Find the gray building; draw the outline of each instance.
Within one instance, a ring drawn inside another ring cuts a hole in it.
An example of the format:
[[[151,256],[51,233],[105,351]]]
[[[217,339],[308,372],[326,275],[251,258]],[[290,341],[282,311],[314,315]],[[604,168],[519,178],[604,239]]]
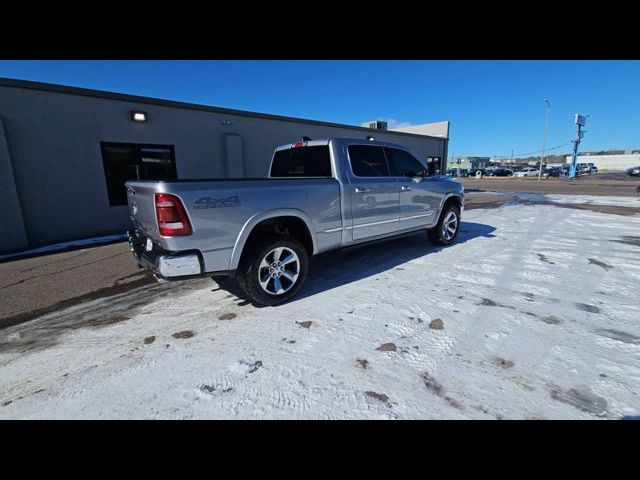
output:
[[[272,153],[276,146],[298,140],[305,136],[313,138],[332,137],[366,138],[373,135],[374,139],[402,144],[426,161],[437,162],[442,172],[447,154],[448,138],[395,131],[381,130],[214,107],[64,86],[0,78],[0,220],[2,227],[0,238],[0,252],[5,253],[48,244],[122,232],[129,227],[124,184],[126,179],[263,177],[267,175]]]

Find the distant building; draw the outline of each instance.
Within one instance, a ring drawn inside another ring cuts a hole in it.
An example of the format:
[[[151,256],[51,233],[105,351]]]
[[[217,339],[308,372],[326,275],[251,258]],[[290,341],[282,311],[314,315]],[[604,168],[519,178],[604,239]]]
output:
[[[640,153],[633,154],[596,155],[579,155],[577,159],[577,163],[592,163],[597,167],[599,171],[623,171],[631,166],[640,165]],[[566,156],[566,163],[571,163],[572,159],[572,156]]]
[[[454,156],[449,158],[447,168],[449,169],[462,168],[460,169],[481,168],[485,168],[490,166],[490,157],[464,156]]]
[[[378,120],[374,120],[376,121],[370,121],[361,123],[361,127],[369,128],[379,130],[387,130],[387,122]]]

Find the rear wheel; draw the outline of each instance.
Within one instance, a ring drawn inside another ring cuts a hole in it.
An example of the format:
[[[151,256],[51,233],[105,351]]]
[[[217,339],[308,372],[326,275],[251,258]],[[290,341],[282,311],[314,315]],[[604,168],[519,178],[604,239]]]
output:
[[[307,274],[308,266],[308,256],[306,250],[300,242],[293,238],[282,235],[271,235],[261,241],[245,247],[247,252],[238,268],[237,281],[252,302],[262,306],[271,306],[283,303],[295,296],[302,286]]]
[[[444,208],[436,227],[427,230],[428,237],[431,242],[435,244],[446,245],[453,243],[459,231],[460,219],[460,210],[455,204],[450,204]]]

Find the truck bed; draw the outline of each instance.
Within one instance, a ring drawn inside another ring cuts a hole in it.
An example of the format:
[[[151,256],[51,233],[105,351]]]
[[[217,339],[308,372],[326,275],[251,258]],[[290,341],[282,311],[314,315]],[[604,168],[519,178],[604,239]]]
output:
[[[126,182],[129,205],[129,212],[134,228],[143,236],[151,239],[156,246],[168,252],[190,250],[200,251],[205,272],[234,269],[229,260],[242,232],[253,220],[271,212],[281,215],[287,213],[304,215],[311,223],[320,251],[340,245],[342,221],[340,198],[340,184],[335,178],[282,178],[199,179],[160,181],[130,181]],[[155,216],[154,197],[155,193],[169,193],[177,196],[183,203],[193,229],[193,234],[184,236],[164,237],[159,234]]]

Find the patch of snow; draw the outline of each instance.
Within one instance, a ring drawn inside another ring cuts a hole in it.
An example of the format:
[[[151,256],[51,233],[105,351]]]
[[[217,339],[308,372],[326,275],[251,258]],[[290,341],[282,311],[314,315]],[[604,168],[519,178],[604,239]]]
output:
[[[430,246],[422,234],[347,252],[333,252],[313,261],[309,277],[298,298],[280,307],[258,308],[245,304],[208,278],[162,285],[150,299],[148,286],[107,299],[95,300],[0,331],[0,418],[196,418],[321,419],[618,418],[640,414],[640,305],[636,299],[640,273],[639,248],[626,240],[640,236],[640,216],[620,216],[543,204],[506,206],[465,212],[458,242],[443,249]],[[90,318],[88,327],[76,327]]]
[[[636,197],[626,196],[597,196],[575,195],[546,194],[546,197],[553,202],[559,203],[582,204],[617,206],[639,208],[640,206],[640,196]]]

